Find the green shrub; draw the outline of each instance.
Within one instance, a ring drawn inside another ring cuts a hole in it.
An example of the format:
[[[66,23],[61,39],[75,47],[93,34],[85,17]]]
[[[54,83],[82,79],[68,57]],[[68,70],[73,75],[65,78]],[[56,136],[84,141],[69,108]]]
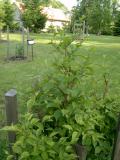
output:
[[[11,31],[13,32],[20,31],[21,27],[20,28],[20,23],[16,22],[15,21],[12,25],[12,30]]]
[[[48,122],[44,124],[47,128],[46,132],[48,135],[52,132],[47,129],[49,128],[59,131],[59,137],[66,136],[66,135],[70,138],[74,132],[79,135],[79,139],[77,139],[79,143],[86,146],[88,151],[88,159],[95,159],[99,156],[99,160],[106,160],[110,159],[112,150],[115,126],[118,114],[120,110],[118,103],[115,98],[109,96],[108,90],[109,86],[109,83],[106,72],[103,76],[102,80],[99,81],[96,77],[94,73],[94,65],[90,61],[89,57],[82,55],[78,54],[78,49],[81,45],[80,43],[75,45],[72,37],[67,36],[63,36],[59,44],[55,46],[60,55],[55,59],[55,63],[53,65],[53,70],[49,70],[44,77],[36,86],[34,95],[28,103],[29,108],[31,108],[32,112],[36,114],[40,119],[44,119],[44,116],[47,116],[47,120]],[[63,133],[61,130],[63,126],[67,129]]]
[[[48,33],[52,33],[56,32],[56,30],[55,26],[51,25],[47,28]]]
[[[35,118],[30,114],[26,114],[22,119],[21,123],[20,124],[16,126],[8,127],[4,128],[4,130],[9,130],[16,131],[17,135],[17,140],[15,144],[13,146],[13,152],[17,154],[18,160],[54,160],[66,160],[64,159],[74,160],[75,158],[75,156],[73,152],[71,144],[72,144],[72,141],[74,141],[76,137],[76,133],[74,133],[72,139],[71,137],[71,142],[69,141],[67,137],[62,137],[58,139],[57,136],[59,133],[53,130],[51,130],[51,134],[49,134],[49,136],[46,135],[45,130],[44,123],[46,123],[49,118],[50,117],[45,116],[42,122],[39,121],[39,119]],[[14,156],[12,155],[8,155],[8,160],[12,160]]]
[[[24,55],[24,50],[23,45],[16,45],[16,57],[23,57]]]
[[[6,141],[7,140],[3,139],[3,135],[0,134],[0,160],[6,160],[6,152],[7,148]]]

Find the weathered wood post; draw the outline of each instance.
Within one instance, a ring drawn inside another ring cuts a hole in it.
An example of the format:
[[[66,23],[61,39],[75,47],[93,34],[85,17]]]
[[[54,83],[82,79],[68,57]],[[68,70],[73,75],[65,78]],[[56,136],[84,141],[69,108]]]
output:
[[[115,138],[115,142],[113,152],[112,160],[120,160],[120,115],[119,117],[117,129],[117,134]]]
[[[9,26],[7,26],[7,60],[9,57]]]
[[[6,111],[7,125],[10,126],[12,124],[16,124],[18,122],[18,118],[17,105],[17,94],[16,90],[12,89],[8,91],[5,95],[5,99]],[[16,136],[14,132],[10,131],[8,134],[9,146],[10,152],[12,152],[12,145],[15,141],[16,140]]]
[[[85,25],[86,25],[84,20],[83,25],[83,39],[85,35]]]
[[[33,45],[31,45],[32,49],[32,61],[34,57],[33,52]]]
[[[88,37],[89,33],[89,27],[87,23],[86,28],[86,34]]]
[[[77,160],[86,160],[87,156],[87,151],[85,147],[81,145],[77,144],[75,145],[75,149],[77,156]]]
[[[27,41],[29,40],[30,39],[29,28],[27,28]],[[29,49],[28,42],[27,43],[27,58],[28,56]]]
[[[24,55],[24,51],[25,50],[24,43],[25,39],[24,32],[24,27],[22,27],[22,40],[23,52],[23,57]]]

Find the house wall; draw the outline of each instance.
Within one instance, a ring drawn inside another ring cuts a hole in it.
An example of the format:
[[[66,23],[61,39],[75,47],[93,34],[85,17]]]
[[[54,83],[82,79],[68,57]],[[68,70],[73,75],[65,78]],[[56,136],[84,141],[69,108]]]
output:
[[[24,26],[23,25],[23,23],[21,17],[21,12],[17,6],[16,5],[15,3],[14,5],[14,12],[15,10],[14,15],[14,21],[18,23],[19,23],[20,27]]]
[[[59,21],[55,21],[47,20],[46,25],[45,29],[46,28],[47,28],[52,25],[53,26],[57,28],[57,27],[62,28],[63,26],[63,22]]]
[[[17,6],[14,4],[15,11],[14,14],[14,20],[20,24],[21,27],[23,23],[22,24],[21,13]]]

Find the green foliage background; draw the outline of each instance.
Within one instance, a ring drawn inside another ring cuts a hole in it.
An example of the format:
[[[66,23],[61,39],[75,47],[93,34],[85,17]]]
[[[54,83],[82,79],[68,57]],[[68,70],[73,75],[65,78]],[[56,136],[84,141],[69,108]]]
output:
[[[119,1],[117,0],[78,0],[78,5],[74,8],[72,12],[73,12],[72,17],[72,25],[75,25],[73,24],[77,22],[79,23],[83,23],[79,20],[83,19],[81,20],[85,21],[87,27],[89,28],[89,32],[92,33],[100,35],[101,34],[111,35],[113,32],[113,28],[112,28],[115,24],[115,19],[116,19],[118,15],[117,12],[119,9]]]
[[[115,20],[115,26],[113,28],[113,32],[115,36],[120,35],[120,12],[117,12],[117,16]]]
[[[2,2],[1,0],[0,5],[0,26],[1,30],[2,28],[6,29],[8,25],[11,30],[13,25],[14,19],[14,9],[10,2],[8,1],[4,1]]]

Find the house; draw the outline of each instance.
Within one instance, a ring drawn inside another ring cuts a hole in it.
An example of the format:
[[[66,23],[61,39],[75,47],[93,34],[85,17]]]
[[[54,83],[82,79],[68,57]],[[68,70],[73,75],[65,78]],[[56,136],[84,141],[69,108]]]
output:
[[[19,24],[19,26],[23,27],[21,26],[23,26],[22,17],[22,13],[24,12],[25,6],[24,8],[24,3],[21,2],[23,1],[19,2],[21,1],[17,2],[16,0],[10,0],[10,1],[14,8],[14,21]]]
[[[53,26],[57,28],[59,28],[57,27],[61,28],[65,25],[63,24],[68,24],[70,22],[70,18],[69,14],[65,13],[63,10],[50,7],[43,7],[42,9],[43,14],[46,14],[48,19],[46,23],[46,25],[45,29],[49,28],[49,26]],[[23,4],[21,0],[21,2],[17,2],[16,0],[11,0],[11,2],[14,6],[15,10],[14,18],[16,22],[20,24],[21,27],[23,23],[22,24],[22,20],[21,16],[25,9],[24,2]]]
[[[65,24],[69,24],[70,22],[70,15],[69,14],[64,12],[63,10],[50,7],[44,7],[43,9],[43,13],[46,14],[48,19],[46,23],[46,28],[45,26],[46,30],[49,26],[53,26],[57,28],[62,28]]]

